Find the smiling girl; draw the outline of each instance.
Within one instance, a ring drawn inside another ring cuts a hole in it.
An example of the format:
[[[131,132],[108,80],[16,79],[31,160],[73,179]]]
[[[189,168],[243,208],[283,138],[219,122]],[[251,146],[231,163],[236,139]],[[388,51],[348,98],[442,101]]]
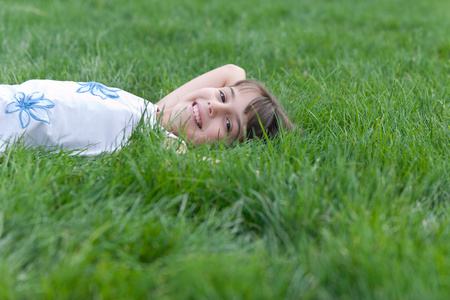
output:
[[[31,80],[18,85],[0,85],[0,151],[4,151],[8,144],[19,139],[28,147],[41,146],[75,152],[84,155],[95,155],[120,149],[129,138],[141,119],[151,127],[162,126],[168,138],[182,139],[189,144],[200,144],[209,142],[222,141],[228,144],[254,137],[274,137],[282,127],[288,131],[292,126],[276,99],[259,83],[253,80],[245,80],[245,70],[234,65],[225,65],[193,79],[172,92],[155,104],[116,88],[110,88],[95,82],[67,82],[48,80]]]

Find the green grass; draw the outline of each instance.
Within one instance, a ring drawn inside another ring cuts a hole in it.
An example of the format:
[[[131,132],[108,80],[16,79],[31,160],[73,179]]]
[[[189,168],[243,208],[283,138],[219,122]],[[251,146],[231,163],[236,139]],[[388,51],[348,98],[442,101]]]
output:
[[[157,132],[138,132],[128,147],[119,152],[90,159],[13,146],[0,160],[0,299],[424,299],[446,299],[450,293],[450,226],[448,217],[450,193],[450,21],[448,0],[312,1],[152,1],[56,1],[4,0],[0,8],[0,83],[13,84],[36,78],[82,81],[93,80],[121,88],[154,102],[187,80],[217,66],[232,62],[246,69],[248,76],[262,80],[280,99],[299,130],[265,145],[255,141],[229,149],[204,146],[190,149],[185,156],[166,151]]]

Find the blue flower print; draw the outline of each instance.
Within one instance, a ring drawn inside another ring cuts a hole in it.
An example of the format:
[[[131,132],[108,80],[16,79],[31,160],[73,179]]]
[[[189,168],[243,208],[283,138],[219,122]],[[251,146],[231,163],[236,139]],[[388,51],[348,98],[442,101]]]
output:
[[[47,109],[53,108],[55,105],[51,100],[44,98],[44,94],[40,92],[35,92],[26,96],[23,92],[19,92],[14,95],[15,101],[10,103],[6,106],[5,113],[11,114],[12,113],[19,112],[19,117],[21,124],[24,129],[30,124],[31,116],[34,120],[45,122],[50,124],[50,118]]]
[[[121,89],[109,88],[102,84],[95,82],[86,82],[88,83],[79,82],[77,83],[82,86],[75,92],[79,93],[83,93],[90,92],[92,95],[101,97],[103,100],[107,98],[110,98],[115,99],[120,97],[117,93]]]

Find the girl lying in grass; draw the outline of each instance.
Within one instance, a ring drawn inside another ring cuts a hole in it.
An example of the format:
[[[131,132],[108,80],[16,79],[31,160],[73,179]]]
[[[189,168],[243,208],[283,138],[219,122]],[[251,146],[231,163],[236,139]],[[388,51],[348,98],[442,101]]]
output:
[[[8,143],[20,139],[28,146],[56,147],[66,151],[78,150],[82,155],[94,155],[119,149],[129,138],[141,119],[151,126],[162,126],[168,138],[181,139],[190,144],[201,144],[207,142],[222,141],[228,144],[249,138],[266,136],[272,138],[282,128],[289,130],[291,125],[276,99],[259,83],[253,80],[245,80],[245,70],[234,65],[225,65],[197,77],[178,88],[163,98],[155,105],[141,98],[116,88],[110,88],[95,82],[67,82],[48,80],[31,80],[18,85],[0,85],[0,152],[4,151]]]

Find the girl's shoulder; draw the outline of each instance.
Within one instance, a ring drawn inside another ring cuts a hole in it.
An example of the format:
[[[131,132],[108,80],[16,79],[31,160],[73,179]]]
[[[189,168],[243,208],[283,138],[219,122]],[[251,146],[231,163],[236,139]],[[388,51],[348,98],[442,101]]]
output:
[[[88,82],[66,81],[55,80],[49,79],[32,79],[16,85],[11,85],[16,87],[39,88],[51,87],[54,88],[70,88],[76,88],[77,92],[82,92],[85,90],[90,91],[96,89],[103,90],[105,89],[119,91],[121,89],[108,87],[101,83],[96,82],[92,81]]]
[[[63,81],[47,79],[32,79],[19,84],[11,85],[0,85],[3,90],[9,90],[12,92],[33,93],[37,92],[52,95],[72,95],[77,97],[78,99],[82,96],[87,96],[100,99],[100,100],[113,99],[117,99],[120,97],[119,92],[123,94],[123,96],[130,96],[126,92],[114,87],[109,87],[101,83],[95,82],[94,81],[88,82]]]

